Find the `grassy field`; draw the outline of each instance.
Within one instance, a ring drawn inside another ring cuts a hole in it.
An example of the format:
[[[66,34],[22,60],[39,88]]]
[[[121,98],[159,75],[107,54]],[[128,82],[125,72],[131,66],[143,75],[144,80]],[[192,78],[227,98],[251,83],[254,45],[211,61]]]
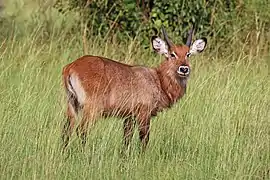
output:
[[[19,16],[5,25],[11,29],[2,28],[1,31],[10,35],[6,37],[1,36],[0,49],[0,103],[0,179],[156,179],[260,179],[270,179],[270,90],[269,57],[262,57],[242,53],[240,47],[227,57],[218,57],[218,52],[212,53],[208,51],[197,57],[191,57],[192,72],[186,96],[170,109],[159,114],[156,118],[152,119],[150,141],[145,154],[140,154],[138,132],[134,135],[129,155],[125,157],[121,156],[123,130],[121,119],[103,119],[89,132],[86,150],[82,153],[79,138],[74,134],[68,153],[61,155],[61,131],[65,110],[65,98],[63,89],[61,85],[61,72],[64,65],[83,55],[82,39],[80,34],[68,34],[69,25],[75,16],[71,15],[69,21],[65,22],[61,17],[48,27],[44,27],[44,22],[24,21],[29,17],[26,12],[25,16]],[[144,64],[150,66],[155,66],[164,59],[156,55],[150,50],[141,50],[133,40],[128,45],[106,42],[93,37],[88,42],[88,50],[90,54],[101,55],[132,64]],[[50,33],[45,33],[44,28],[50,28]],[[50,17],[54,19],[54,12],[50,12]],[[65,30],[59,24],[65,24]]]

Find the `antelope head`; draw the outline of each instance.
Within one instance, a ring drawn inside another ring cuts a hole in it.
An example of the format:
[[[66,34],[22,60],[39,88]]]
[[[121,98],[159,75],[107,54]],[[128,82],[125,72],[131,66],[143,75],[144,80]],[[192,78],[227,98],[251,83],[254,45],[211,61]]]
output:
[[[174,73],[177,76],[181,78],[187,78],[190,74],[190,69],[189,60],[188,60],[190,56],[198,54],[202,52],[205,48],[207,43],[207,39],[203,38],[196,40],[192,43],[192,37],[194,29],[193,26],[192,26],[188,34],[187,40],[185,45],[175,45],[169,38],[164,28],[162,26],[162,33],[164,37],[164,40],[157,36],[153,36],[151,40],[153,49],[158,53],[164,55],[166,58],[166,65],[169,67],[170,73]]]

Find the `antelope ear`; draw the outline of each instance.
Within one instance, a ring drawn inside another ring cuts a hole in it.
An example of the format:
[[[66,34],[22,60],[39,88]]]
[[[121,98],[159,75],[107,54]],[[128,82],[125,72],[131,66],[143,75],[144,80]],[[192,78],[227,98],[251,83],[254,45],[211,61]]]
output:
[[[204,51],[205,48],[207,43],[207,39],[206,38],[202,38],[200,39],[199,39],[193,42],[193,43],[190,48],[190,51],[189,51],[191,55],[195,55],[200,53]]]
[[[165,57],[169,57],[168,48],[168,47],[165,41],[163,41],[160,37],[156,36],[153,36],[151,39],[153,50],[154,48],[154,51],[158,53],[167,56]]]

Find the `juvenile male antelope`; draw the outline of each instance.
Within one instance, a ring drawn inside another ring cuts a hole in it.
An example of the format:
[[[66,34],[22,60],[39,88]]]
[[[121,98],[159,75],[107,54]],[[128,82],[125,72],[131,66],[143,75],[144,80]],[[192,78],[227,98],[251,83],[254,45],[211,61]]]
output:
[[[174,45],[167,35],[165,30],[162,27],[162,32],[164,36],[164,40],[157,36],[152,37],[152,47],[156,52],[165,56],[165,60],[157,67],[133,66],[125,64],[103,57],[89,55],[81,57],[63,68],[63,80],[68,99],[67,120],[63,130],[63,137],[64,145],[66,148],[75,123],[75,118],[79,112],[82,112],[82,119],[79,124],[78,131],[82,139],[84,145],[86,141],[86,134],[88,126],[93,124],[100,116],[117,116],[123,118],[124,122],[124,137],[125,145],[128,145],[133,134],[133,118],[136,119],[139,129],[139,135],[143,148],[145,148],[149,139],[150,118],[165,108],[168,108],[183,96],[185,92],[187,84],[187,80],[190,74],[190,68],[188,59],[191,55],[201,53],[204,49],[207,42],[205,38],[196,40],[191,46],[193,30],[193,27],[189,32],[186,44],[182,46]]]

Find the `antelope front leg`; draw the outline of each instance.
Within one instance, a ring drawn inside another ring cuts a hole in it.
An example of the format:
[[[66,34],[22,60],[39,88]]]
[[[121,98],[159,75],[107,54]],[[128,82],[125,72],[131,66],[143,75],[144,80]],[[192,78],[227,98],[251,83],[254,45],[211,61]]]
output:
[[[142,145],[142,150],[145,151],[147,145],[149,140],[150,130],[150,116],[146,115],[143,115],[138,117],[139,134],[139,135]]]
[[[132,118],[126,118],[124,121],[123,126],[124,124],[124,144],[127,149],[129,145],[131,140],[134,133],[134,122]]]

